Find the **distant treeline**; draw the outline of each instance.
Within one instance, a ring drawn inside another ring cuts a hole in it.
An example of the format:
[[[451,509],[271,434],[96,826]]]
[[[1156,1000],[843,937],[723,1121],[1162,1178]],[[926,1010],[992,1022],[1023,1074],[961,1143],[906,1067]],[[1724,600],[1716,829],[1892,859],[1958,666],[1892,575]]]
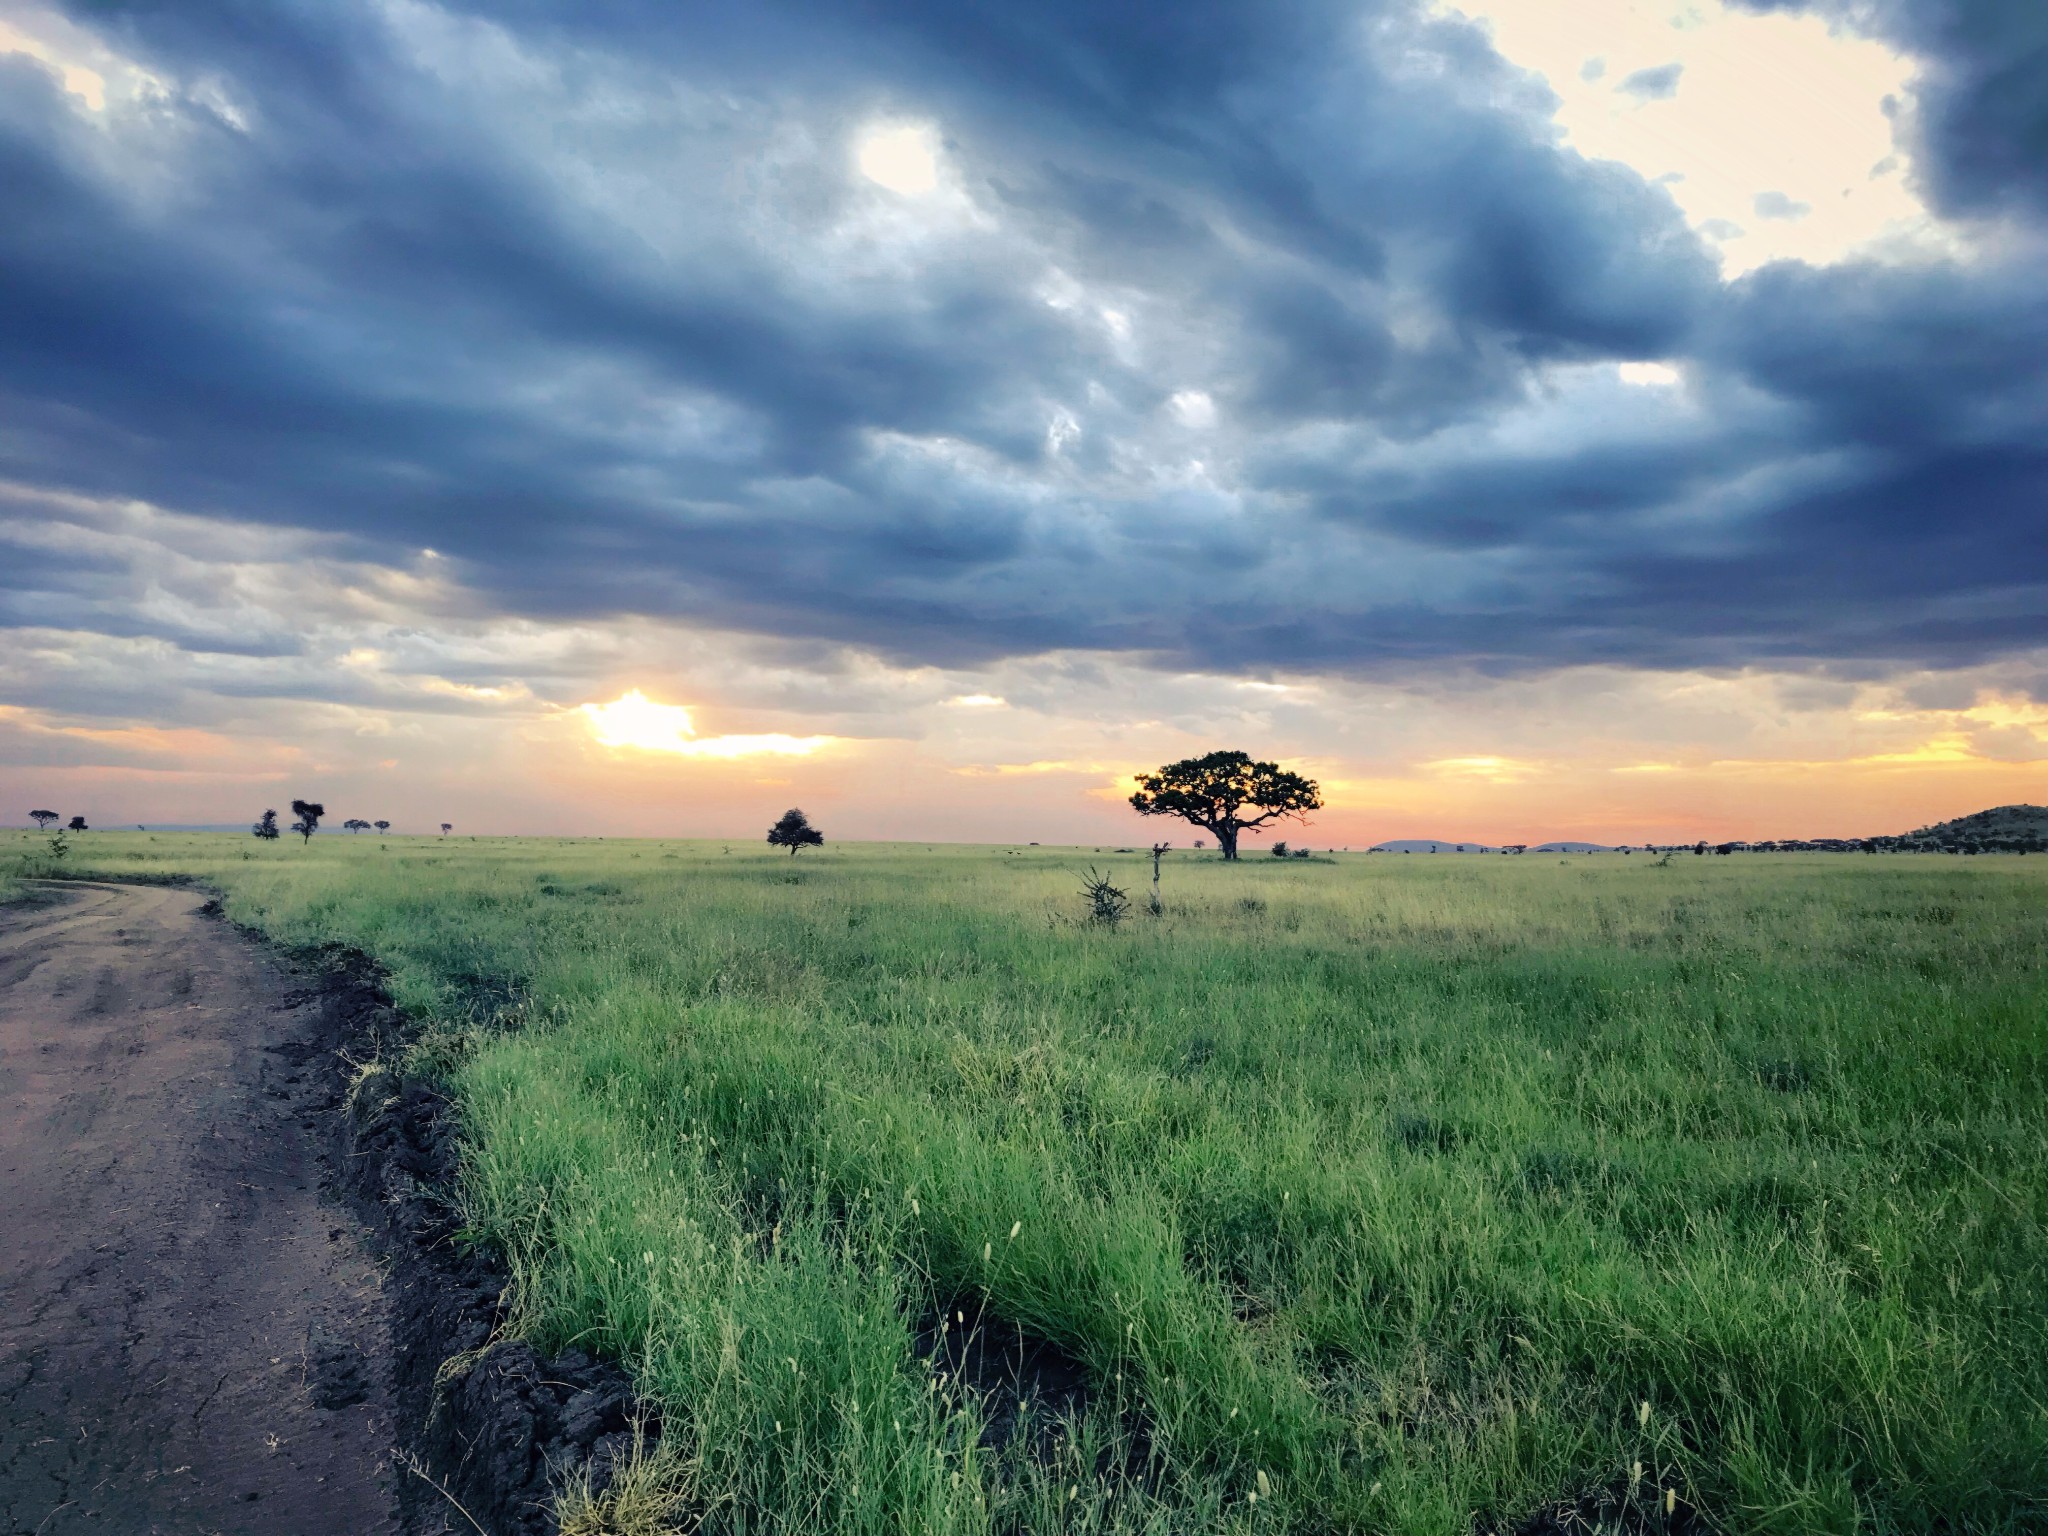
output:
[[[1655,847],[1648,851],[1727,855],[1745,852],[1919,853],[1969,854],[1990,853],[2024,853],[2048,851],[2048,837],[2038,833],[1987,837],[1946,837],[1917,833],[1900,836],[1886,836],[1858,839],[1788,839],[1772,841],[1684,845],[1673,848]]]
[[[2023,804],[1993,808],[1900,835],[1853,839],[1792,839],[1752,843],[1698,844],[1691,851],[1724,854],[1747,851],[1761,852],[1930,853],[1957,854],[2048,852],[2048,808]]]

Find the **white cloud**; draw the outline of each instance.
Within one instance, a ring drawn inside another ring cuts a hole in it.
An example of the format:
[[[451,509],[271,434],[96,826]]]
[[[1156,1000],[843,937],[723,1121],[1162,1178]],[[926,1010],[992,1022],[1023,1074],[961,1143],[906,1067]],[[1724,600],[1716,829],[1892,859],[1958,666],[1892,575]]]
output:
[[[1171,396],[1169,403],[1171,409],[1182,424],[1193,429],[1205,429],[1214,425],[1218,416],[1212,397],[1206,392],[1199,390],[1181,390]]]

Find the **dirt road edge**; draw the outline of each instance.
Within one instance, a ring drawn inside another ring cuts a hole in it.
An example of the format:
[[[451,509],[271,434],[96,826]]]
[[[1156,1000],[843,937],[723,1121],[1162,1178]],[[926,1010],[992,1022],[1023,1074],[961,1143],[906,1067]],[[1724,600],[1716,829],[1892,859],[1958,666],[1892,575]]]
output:
[[[400,1448],[402,1509],[413,1530],[480,1530],[488,1536],[555,1536],[554,1495],[572,1478],[600,1493],[632,1449],[634,1415],[646,1415],[622,1369],[574,1349],[545,1360],[523,1341],[506,1338],[509,1274],[496,1258],[464,1240],[459,1194],[461,1142],[456,1108],[440,1086],[396,1068],[416,1031],[391,1001],[375,962],[358,951],[330,950],[318,955],[323,997],[323,1044],[334,1076],[339,1190],[370,1229],[385,1264],[395,1358],[392,1365],[399,1429],[411,1444]]]

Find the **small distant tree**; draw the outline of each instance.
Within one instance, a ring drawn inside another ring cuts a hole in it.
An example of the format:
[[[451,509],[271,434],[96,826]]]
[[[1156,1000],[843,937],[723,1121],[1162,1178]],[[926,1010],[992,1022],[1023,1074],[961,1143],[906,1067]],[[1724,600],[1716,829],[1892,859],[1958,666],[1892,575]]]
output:
[[[38,831],[47,831],[51,825],[61,820],[60,813],[49,810],[32,810],[29,814],[31,818],[37,825]]]
[[[375,829],[381,834],[387,833],[392,825],[390,821],[381,819],[374,822]]]
[[[278,822],[278,813],[273,809],[266,809],[257,822],[252,825],[252,834],[259,839],[269,841],[277,840],[281,834]]]
[[[1289,849],[1286,841],[1282,840],[1275,843],[1268,852],[1274,857],[1283,859],[1289,856]]]
[[[442,822],[439,826],[440,833],[444,837],[452,831],[452,823]]]
[[[371,829],[371,822],[361,818],[349,818],[341,825],[352,834],[358,834],[362,831]]]
[[[320,819],[326,812],[323,804],[295,799],[291,803],[291,809],[297,819],[291,824],[291,830],[301,835],[305,843],[310,843],[310,838],[317,830]]]
[[[810,824],[802,809],[791,808],[769,829],[766,840],[769,845],[787,848],[793,858],[801,848],[824,845],[824,835]]]
[[[70,820],[67,827],[68,831],[81,832],[88,830],[87,822],[82,815],[74,815]]]
[[[1239,836],[1286,817],[1305,821],[1307,813],[1323,807],[1317,783],[1269,762],[1257,762],[1241,751],[1219,751],[1163,766],[1153,773],[1137,776],[1138,789],[1129,802],[1140,815],[1174,815],[1215,836],[1226,860],[1236,860]]]

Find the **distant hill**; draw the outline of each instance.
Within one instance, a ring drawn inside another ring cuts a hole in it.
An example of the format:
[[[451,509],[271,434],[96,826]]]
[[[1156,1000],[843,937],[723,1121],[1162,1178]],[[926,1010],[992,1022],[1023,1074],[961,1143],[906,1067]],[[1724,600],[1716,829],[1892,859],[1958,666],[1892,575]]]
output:
[[[1874,840],[1885,846],[1907,851],[1920,849],[2002,851],[2048,851],[2048,807],[2026,804],[2016,804],[1992,808],[1930,826],[1897,837]]]
[[[1588,853],[1614,851],[1613,846],[1581,841],[1563,840],[1543,843],[1530,850],[1539,853],[1556,852]]]

